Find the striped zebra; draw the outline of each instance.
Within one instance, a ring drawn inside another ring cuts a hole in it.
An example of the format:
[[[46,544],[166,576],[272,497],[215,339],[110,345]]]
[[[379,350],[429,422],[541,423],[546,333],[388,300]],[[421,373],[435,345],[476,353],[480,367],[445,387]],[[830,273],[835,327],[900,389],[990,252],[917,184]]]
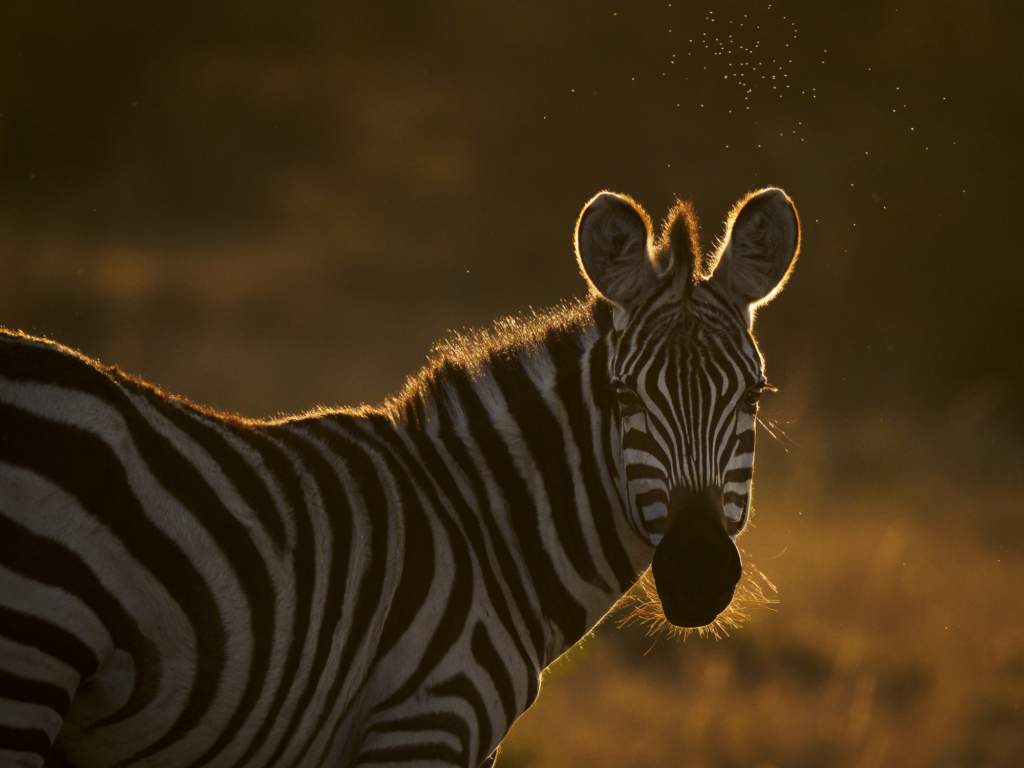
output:
[[[754,309],[782,287],[798,252],[800,224],[785,193],[769,188],[746,197],[732,211],[713,272],[704,273],[691,206],[679,202],[656,239],[647,214],[628,197],[603,192],[588,203],[577,222],[576,250],[592,296],[538,317],[500,321],[493,330],[445,343],[398,396],[377,407],[317,411],[278,420],[249,420],[205,409],[57,344],[13,331],[0,334],[0,766],[471,766],[492,765],[502,736],[537,697],[540,672],[589,631],[650,566],[667,620],[679,626],[707,625],[729,604],[742,569],[734,541],[749,516],[756,408],[767,379],[751,330]]]

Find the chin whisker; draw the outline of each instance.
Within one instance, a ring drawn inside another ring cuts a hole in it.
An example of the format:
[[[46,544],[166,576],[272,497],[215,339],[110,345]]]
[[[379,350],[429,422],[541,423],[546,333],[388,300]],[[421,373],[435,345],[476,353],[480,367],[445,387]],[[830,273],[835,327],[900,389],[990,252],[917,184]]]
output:
[[[617,608],[626,611],[625,615],[617,619],[616,624],[619,628],[636,624],[646,627],[647,635],[656,639],[661,636],[671,639],[686,639],[695,632],[699,637],[713,637],[717,640],[728,636],[730,630],[737,629],[750,619],[752,609],[771,606],[779,602],[777,598],[767,595],[761,582],[776,596],[778,591],[773,583],[749,560],[743,564],[743,576],[736,587],[733,599],[729,605],[710,625],[694,628],[685,628],[672,625],[666,618],[659,598],[651,569],[647,569],[619,602]]]
[[[785,451],[789,452],[785,442],[797,447],[803,447],[785,433],[781,423],[790,424],[794,422],[780,422],[765,416],[757,415],[756,420],[772,437],[780,443]]]

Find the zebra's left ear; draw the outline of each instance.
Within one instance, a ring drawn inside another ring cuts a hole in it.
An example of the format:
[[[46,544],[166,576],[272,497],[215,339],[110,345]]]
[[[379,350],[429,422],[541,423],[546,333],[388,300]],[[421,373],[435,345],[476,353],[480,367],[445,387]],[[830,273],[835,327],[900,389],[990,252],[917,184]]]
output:
[[[650,219],[641,206],[627,196],[603,191],[587,203],[578,220],[575,237],[577,256],[582,271],[596,292],[621,309],[628,309],[644,298],[658,282],[659,276],[651,260],[652,240]]]
[[[724,290],[746,312],[767,302],[779,292],[785,283],[796,260],[800,244],[800,231],[799,220],[793,203],[781,189],[769,188],[750,194],[735,206],[729,216],[725,242],[711,277],[711,282]]]

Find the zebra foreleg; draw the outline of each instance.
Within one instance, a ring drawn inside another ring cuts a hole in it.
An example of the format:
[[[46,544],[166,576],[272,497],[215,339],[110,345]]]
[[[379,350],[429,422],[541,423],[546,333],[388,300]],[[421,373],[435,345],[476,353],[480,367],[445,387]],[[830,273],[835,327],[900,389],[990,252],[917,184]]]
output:
[[[71,644],[72,636],[31,616],[0,605],[0,766],[14,765],[30,768],[66,765],[53,751],[53,744],[64,723],[71,700],[77,688],[78,676],[71,666],[33,646],[42,636],[46,641],[56,637]],[[14,578],[6,579],[0,572],[0,599],[13,593],[13,588],[4,595]],[[47,650],[57,653],[66,647],[51,643]]]

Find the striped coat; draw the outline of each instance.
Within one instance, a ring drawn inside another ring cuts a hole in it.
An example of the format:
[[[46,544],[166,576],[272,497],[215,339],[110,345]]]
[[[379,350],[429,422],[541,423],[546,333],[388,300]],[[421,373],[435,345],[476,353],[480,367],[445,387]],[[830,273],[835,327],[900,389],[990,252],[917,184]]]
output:
[[[627,198],[601,194],[585,209],[576,232],[581,265],[593,288],[591,299],[444,345],[400,395],[379,407],[320,411],[273,421],[248,420],[209,411],[51,342],[12,332],[0,333],[0,765],[157,766],[481,765],[538,693],[540,672],[591,629],[654,560],[654,574],[669,621],[706,623],[728,604],[740,572],[733,540],[748,518],[755,399],[765,385],[759,353],[749,332],[751,307],[778,290],[795,257],[799,235],[792,206],[781,192],[768,190],[738,206],[714,275],[703,277],[689,209],[680,206],[655,243],[645,213]]]

